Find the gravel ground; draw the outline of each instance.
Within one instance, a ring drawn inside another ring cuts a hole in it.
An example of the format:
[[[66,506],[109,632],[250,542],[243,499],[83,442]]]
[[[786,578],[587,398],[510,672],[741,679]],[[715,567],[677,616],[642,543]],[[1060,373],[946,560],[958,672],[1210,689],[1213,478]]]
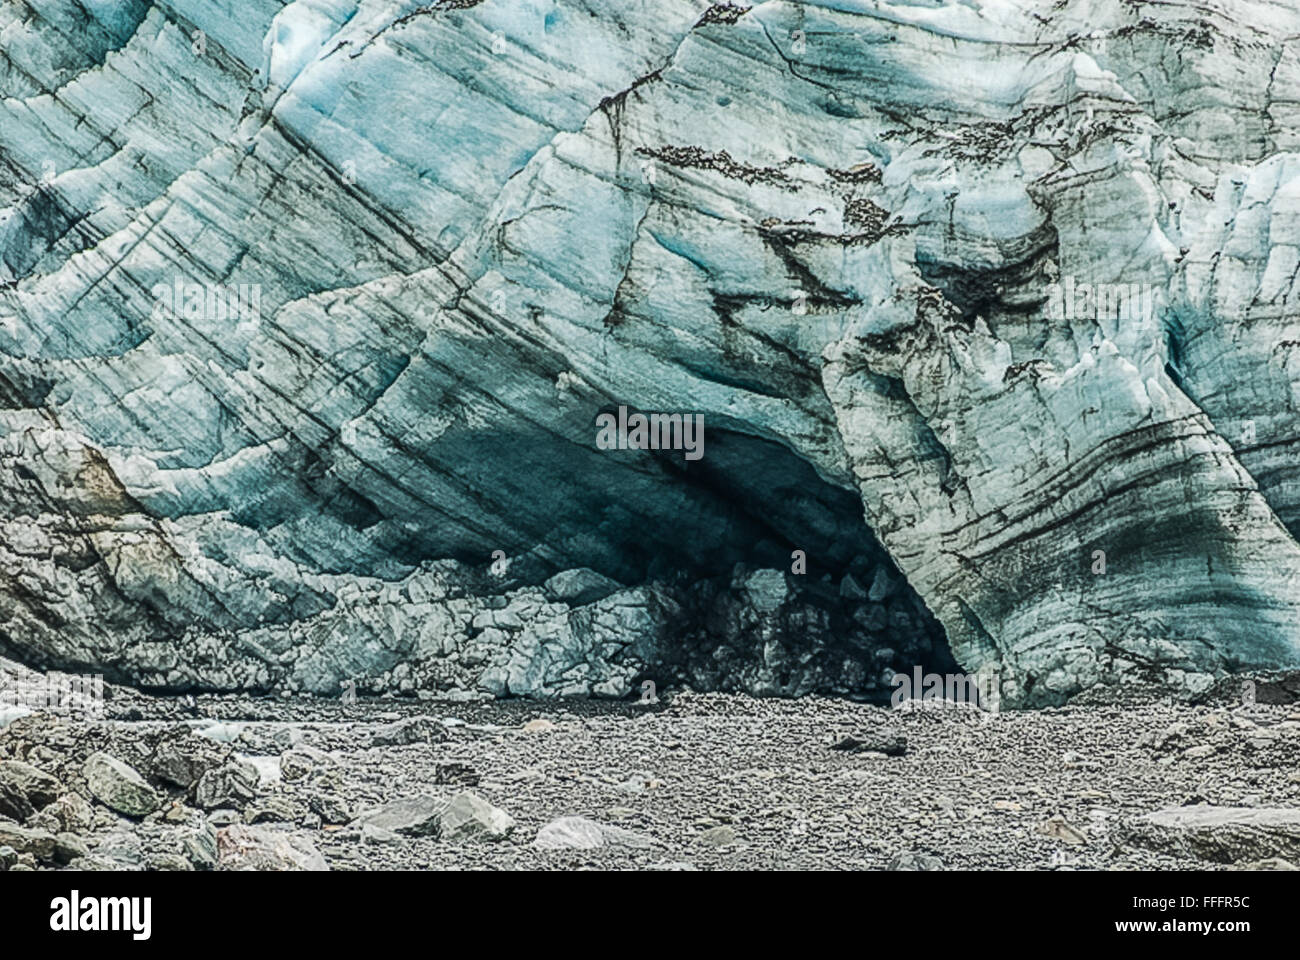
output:
[[[1239,807],[1300,806],[1300,706],[1260,704],[1105,703],[990,715],[963,708],[896,710],[830,699],[762,700],[739,696],[682,693],[653,705],[502,702],[491,703],[274,701],[243,698],[153,699],[118,691],[103,722],[27,716],[0,732],[0,760],[17,759],[59,778],[61,788],[95,800],[80,774],[87,755],[100,750],[140,769],[163,803],[144,819],[121,817],[94,800],[92,818],[73,830],[86,847],[62,857],[75,867],[189,869],[175,856],[177,831],[249,822],[268,835],[301,837],[334,869],[883,869],[887,868],[1178,869],[1226,866],[1124,843],[1124,823],[1158,809],[1199,804]],[[157,781],[149,757],[159,739],[184,724],[202,734],[183,741],[212,745],[258,767],[256,788],[225,801]],[[506,813],[515,825],[503,839],[407,836],[367,822],[368,812],[394,801],[425,796],[440,806],[464,789]],[[544,825],[570,815],[620,829],[594,849],[538,849],[533,842]],[[42,812],[28,826],[59,828]]]

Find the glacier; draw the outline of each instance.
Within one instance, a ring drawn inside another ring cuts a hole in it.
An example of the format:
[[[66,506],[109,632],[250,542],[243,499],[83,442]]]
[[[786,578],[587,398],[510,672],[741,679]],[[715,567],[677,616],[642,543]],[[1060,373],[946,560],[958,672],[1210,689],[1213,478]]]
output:
[[[879,695],[895,670],[994,670],[1007,704],[1050,705],[1096,685],[1148,681],[1193,694],[1234,670],[1300,666],[1300,12],[1285,2],[1131,3],[1114,0],[818,0],[712,4],[701,0],[173,0],[22,0],[0,8],[0,653],[43,668],[90,669],[146,689],[337,693],[348,680],[373,693],[456,696],[633,696],[643,680],[774,695]],[[704,458],[596,445],[596,418],[622,408],[702,417]],[[253,311],[158,300],[177,287],[257,291]],[[1100,291],[1153,290],[1149,310]],[[1064,288],[1100,293],[1064,308]]]

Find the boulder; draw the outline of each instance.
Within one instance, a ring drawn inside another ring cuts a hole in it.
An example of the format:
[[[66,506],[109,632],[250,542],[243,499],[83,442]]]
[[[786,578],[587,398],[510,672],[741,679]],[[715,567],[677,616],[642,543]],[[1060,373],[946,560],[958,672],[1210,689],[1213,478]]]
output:
[[[586,567],[564,570],[545,581],[544,587],[549,595],[572,606],[581,606],[601,599],[624,588],[623,585],[614,580]]]
[[[607,847],[620,847],[630,849],[646,849],[654,846],[654,840],[629,830],[604,824],[579,816],[567,816],[552,821],[541,828],[533,841],[533,846],[541,850],[592,849]]]
[[[447,806],[447,801],[427,795],[419,795],[388,802],[381,807],[365,812],[358,817],[358,826],[368,823],[385,830],[408,836],[439,836],[442,828],[442,812]]]
[[[256,797],[260,779],[257,769],[252,764],[236,760],[232,760],[206,772],[200,777],[194,789],[194,803],[205,811],[223,808],[241,809]]]
[[[219,767],[229,759],[231,750],[207,737],[201,736],[187,729],[160,739],[150,759],[148,770],[152,775],[167,783],[188,790],[206,773]]]
[[[298,835],[285,833],[261,827],[235,824],[217,831],[218,860],[216,869],[223,871],[327,871],[329,867],[324,857],[310,840]]]
[[[92,795],[107,807],[125,816],[140,818],[154,812],[161,804],[160,796],[135,769],[114,757],[102,752],[96,752],[89,756],[83,766],[83,772]]]
[[[1229,864],[1245,861],[1263,861],[1278,858],[1293,862],[1300,860],[1300,808],[1260,808],[1226,807],[1202,804],[1160,810],[1120,823],[1115,839],[1123,843],[1173,855]]]
[[[508,814],[470,792],[461,792],[456,795],[441,813],[441,835],[444,840],[455,842],[504,839],[514,830],[515,822]]]
[[[53,802],[63,789],[56,778],[29,764],[18,760],[0,761],[0,816],[6,816],[19,821],[25,820],[37,810]]]

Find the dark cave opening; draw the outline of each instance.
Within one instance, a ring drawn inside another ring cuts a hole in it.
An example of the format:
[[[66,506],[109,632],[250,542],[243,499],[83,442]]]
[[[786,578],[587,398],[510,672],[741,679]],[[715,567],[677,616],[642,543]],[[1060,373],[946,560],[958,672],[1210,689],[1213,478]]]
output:
[[[540,545],[512,554],[510,575],[497,589],[540,584],[561,570],[586,566],[627,586],[654,585],[662,639],[643,679],[687,685],[696,690],[739,691],[765,696],[834,695],[875,702],[888,701],[893,674],[958,672],[943,629],[866,524],[859,495],[823,479],[809,463],[781,443],[746,433],[710,426],[705,457],[687,462],[678,451],[606,451],[593,461],[587,451],[551,442],[545,452],[514,439],[493,447],[507,456],[527,457],[538,498],[530,500],[527,526],[541,525]],[[545,478],[548,470],[583,469],[585,502],[572,499],[577,484]],[[496,465],[504,474],[516,477],[526,468],[522,463]]]

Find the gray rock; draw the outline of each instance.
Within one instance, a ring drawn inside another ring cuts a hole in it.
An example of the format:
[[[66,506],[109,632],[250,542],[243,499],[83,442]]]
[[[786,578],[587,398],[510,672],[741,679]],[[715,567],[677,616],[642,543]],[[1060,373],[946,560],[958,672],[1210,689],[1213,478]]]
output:
[[[43,809],[41,813],[50,815],[58,825],[58,831],[65,831],[75,833],[82,833],[90,829],[94,822],[94,811],[90,804],[78,793],[65,793]]]
[[[347,823],[353,819],[354,815],[353,806],[348,800],[333,789],[318,789],[307,793],[308,807],[327,824],[338,825]]]
[[[867,593],[851,574],[845,574],[841,581],[839,591],[840,596],[848,600],[857,601],[867,599]]]
[[[1081,845],[1087,843],[1087,837],[1084,832],[1067,821],[1063,815],[1058,814],[1035,826],[1035,833],[1072,845]]]
[[[389,802],[378,808],[367,812],[358,817],[358,827],[368,823],[388,831],[409,836],[439,836],[442,828],[442,813],[447,805],[446,801],[425,794]]]
[[[40,829],[52,833],[59,833],[62,829],[62,825],[57,816],[52,812],[47,812],[43,810],[29,817],[24,824],[35,829]]]
[[[59,864],[67,864],[80,857],[88,856],[90,852],[89,847],[83,839],[71,832],[62,832],[55,835],[55,842],[53,852],[53,859]]]
[[[259,781],[258,770],[251,764],[233,760],[206,772],[199,778],[194,790],[194,803],[204,810],[223,808],[241,809],[256,798]]]
[[[579,816],[568,816],[554,820],[541,828],[533,841],[533,847],[545,850],[580,849],[594,849],[602,847],[619,847],[631,849],[646,849],[655,845],[653,840],[629,830],[604,824]]]
[[[307,813],[307,806],[294,799],[281,796],[270,796],[250,803],[244,812],[244,822],[250,824],[265,822],[297,822]]]
[[[183,855],[195,870],[210,870],[216,867],[218,860],[217,829],[209,823],[205,822],[199,825],[180,831],[179,839]]]
[[[868,599],[873,603],[879,603],[894,595],[898,589],[898,582],[890,576],[883,566],[876,569],[868,594]]]
[[[374,845],[401,843],[402,839],[400,835],[393,831],[377,826],[372,823],[363,823],[360,828],[359,836],[363,843]]]
[[[83,772],[92,795],[107,807],[125,816],[132,817],[144,817],[158,809],[161,804],[161,798],[136,770],[116,758],[102,752],[96,752],[88,757],[83,767]]]
[[[243,822],[243,815],[239,810],[228,808],[221,808],[209,812],[207,816],[207,822],[218,828],[241,823]]]
[[[441,822],[441,835],[444,840],[455,842],[482,840],[500,840],[506,838],[515,828],[514,820],[502,810],[469,792],[462,792],[457,794],[440,814]]]
[[[219,767],[228,760],[231,751],[207,737],[201,736],[186,729],[179,733],[166,737],[159,742],[150,760],[148,770],[154,776],[166,782],[188,790],[205,774]]]
[[[43,862],[52,860],[56,844],[55,836],[44,830],[26,828],[20,825],[0,820],[0,847],[9,847],[20,855],[29,854],[37,860]]]
[[[585,605],[604,598],[622,589],[623,585],[589,568],[583,567],[562,571],[549,578],[544,585],[546,591],[554,598],[574,606]]]
[[[1231,863],[1279,858],[1292,861],[1300,860],[1300,808],[1234,808],[1202,804],[1161,810],[1123,822],[1119,827],[1115,838],[1120,842],[1175,855],[1223,863]]]
[[[481,778],[479,773],[472,765],[456,761],[436,762],[433,777],[433,783],[443,785],[451,785],[474,786],[478,784]]]
[[[224,871],[324,871],[329,869],[328,863],[313,843],[302,836],[280,832],[261,827],[235,824],[222,829],[217,832],[218,864],[216,869]]]
[[[780,571],[764,569],[753,572],[744,579],[742,589],[753,608],[759,615],[772,613],[779,609],[789,596],[789,587],[785,574]]]
[[[6,816],[19,821],[26,820],[38,810],[54,801],[62,789],[57,779],[25,762],[17,760],[0,761],[0,816]]]
[[[311,755],[301,750],[291,749],[282,753],[279,760],[281,775],[284,780],[291,781],[300,780],[308,776],[315,767],[316,761]]]

